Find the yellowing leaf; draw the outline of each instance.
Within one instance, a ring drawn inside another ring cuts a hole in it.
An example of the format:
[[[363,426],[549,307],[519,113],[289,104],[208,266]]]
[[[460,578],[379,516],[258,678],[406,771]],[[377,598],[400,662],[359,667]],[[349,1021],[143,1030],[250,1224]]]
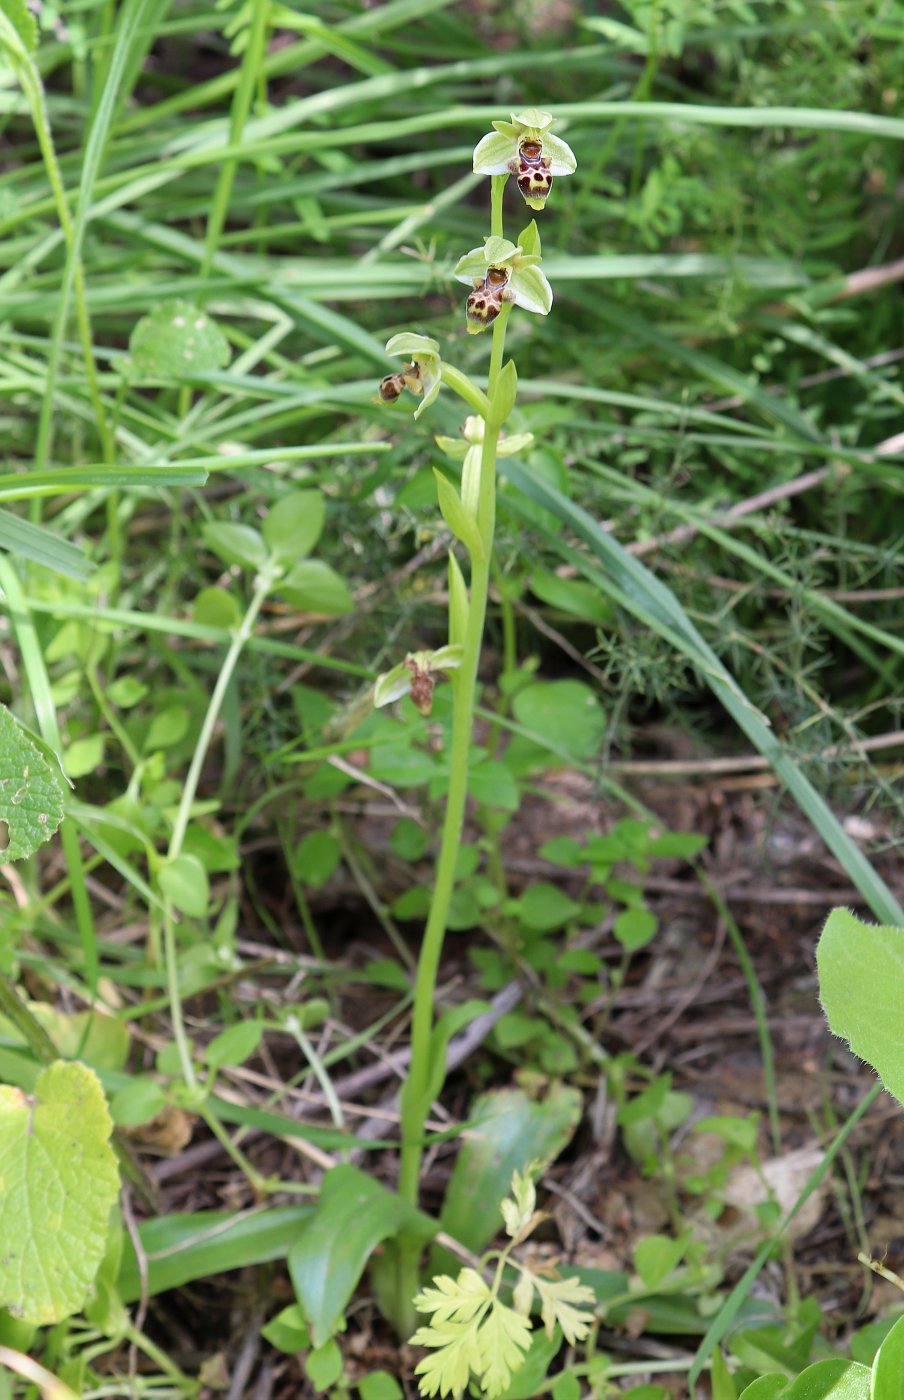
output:
[[[594,1313],[575,1307],[571,1304],[594,1303],[595,1296],[591,1288],[580,1283],[578,1278],[549,1280],[533,1275],[533,1279],[541,1298],[542,1306],[541,1315],[547,1334],[551,1336],[557,1322],[566,1340],[572,1345],[586,1337],[594,1320]]]
[[[106,1248],[110,1211],[118,1190],[117,1167],[109,1141],[112,1125],[97,1075],[80,1063],[56,1061],[39,1074],[33,1098],[8,1085],[0,1088],[0,1304],[27,1322],[43,1325],[60,1321],[83,1307]]]
[[[497,1301],[481,1326],[478,1334],[481,1358],[481,1385],[490,1400],[507,1389],[513,1376],[522,1367],[531,1343],[531,1330],[529,1320]]]

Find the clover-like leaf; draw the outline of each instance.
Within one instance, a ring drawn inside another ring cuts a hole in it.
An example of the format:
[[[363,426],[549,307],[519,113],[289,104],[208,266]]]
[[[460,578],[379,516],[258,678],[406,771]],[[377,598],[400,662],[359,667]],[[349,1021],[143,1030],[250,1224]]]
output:
[[[1,855],[7,861],[28,857],[53,836],[63,818],[63,792],[60,778],[38,747],[27,735],[7,708],[0,705],[0,821],[5,822],[8,834],[8,845]]]
[[[101,1086],[94,1072],[79,1063],[56,1061],[38,1076],[33,1097],[9,1086],[0,1086],[0,1257],[0,1303],[21,1319],[39,1326],[54,1323],[82,1309],[106,1249],[110,1213],[119,1185],[115,1158],[109,1141],[112,1125]]]
[[[151,379],[182,380],[199,373],[210,373],[226,366],[230,357],[229,343],[219,327],[206,311],[182,298],[164,302],[137,323],[132,332],[129,344],[129,355],[121,365],[128,378],[134,381]]]

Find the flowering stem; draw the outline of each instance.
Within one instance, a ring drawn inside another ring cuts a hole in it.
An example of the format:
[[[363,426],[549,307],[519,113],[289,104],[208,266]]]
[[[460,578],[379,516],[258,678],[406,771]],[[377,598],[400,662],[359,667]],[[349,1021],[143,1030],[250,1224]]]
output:
[[[501,425],[496,395],[503,357],[509,304],[505,304],[494,324],[486,404],[480,406],[485,425],[481,459],[477,520],[481,542],[481,552],[472,554],[468,618],[461,664],[452,677],[454,701],[449,766],[449,784],[433,896],[419,957],[416,979],[411,1042],[411,1062],[401,1106],[401,1152],[399,1192],[410,1204],[417,1204],[424,1127],[434,1089],[431,1050],[435,989],[461,841],[468,788],[468,760],[472,741],[478,670],[484,630],[495,520],[495,481],[497,444]],[[401,1242],[399,1250],[398,1304],[404,1314],[416,1289],[420,1246]],[[493,233],[502,233],[502,191],[507,177],[493,177]]]

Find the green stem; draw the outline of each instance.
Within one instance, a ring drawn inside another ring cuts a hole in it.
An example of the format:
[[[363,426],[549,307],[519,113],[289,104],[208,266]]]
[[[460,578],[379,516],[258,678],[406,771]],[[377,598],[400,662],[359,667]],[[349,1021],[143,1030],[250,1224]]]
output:
[[[240,654],[252,634],[257,616],[273,584],[273,576],[265,569],[258,577],[250,604],[226,654],[202,725],[177,812],[167,853],[167,860],[172,861],[180,854],[204,764],[223,702]],[[185,1083],[193,1092],[198,1088],[190,1044],[185,1028],[178,979],[175,921],[171,900],[164,896],[163,928],[167,986],[174,1037]]]
[[[59,1058],[59,1053],[44,1028],[18,996],[13,986],[4,974],[0,974],[0,1012],[8,1019],[23,1038],[37,1061],[43,1064],[49,1064]]]
[[[489,416],[490,410],[490,402],[486,395],[462,372],[452,365],[443,361],[441,373],[442,380],[480,416],[486,420]]]
[[[488,383],[488,409],[485,420],[477,517],[481,540],[481,552],[472,554],[468,620],[464,638],[462,663],[452,679],[454,702],[449,764],[449,784],[432,900],[418,962],[412,1024],[410,1069],[402,1097],[399,1193],[405,1201],[417,1204],[424,1127],[430,1103],[432,1065],[430,1056],[436,982],[455,879],[468,791],[469,766],[479,665],[485,622],[495,522],[496,456],[500,425],[495,398],[503,356],[509,307],[506,303],[494,324]],[[417,1286],[419,1245],[399,1245],[398,1316],[406,1318]],[[499,237],[502,232],[502,195],[507,177],[492,177],[492,232]]]

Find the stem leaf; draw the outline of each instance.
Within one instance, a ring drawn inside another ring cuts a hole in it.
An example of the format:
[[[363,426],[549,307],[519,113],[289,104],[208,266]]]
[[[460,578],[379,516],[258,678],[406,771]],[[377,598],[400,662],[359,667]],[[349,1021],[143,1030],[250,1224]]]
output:
[[[483,545],[477,521],[467,511],[454,487],[441,473],[434,468],[439,506],[444,519],[455,537],[464,544],[472,558],[482,561],[484,557]]]

